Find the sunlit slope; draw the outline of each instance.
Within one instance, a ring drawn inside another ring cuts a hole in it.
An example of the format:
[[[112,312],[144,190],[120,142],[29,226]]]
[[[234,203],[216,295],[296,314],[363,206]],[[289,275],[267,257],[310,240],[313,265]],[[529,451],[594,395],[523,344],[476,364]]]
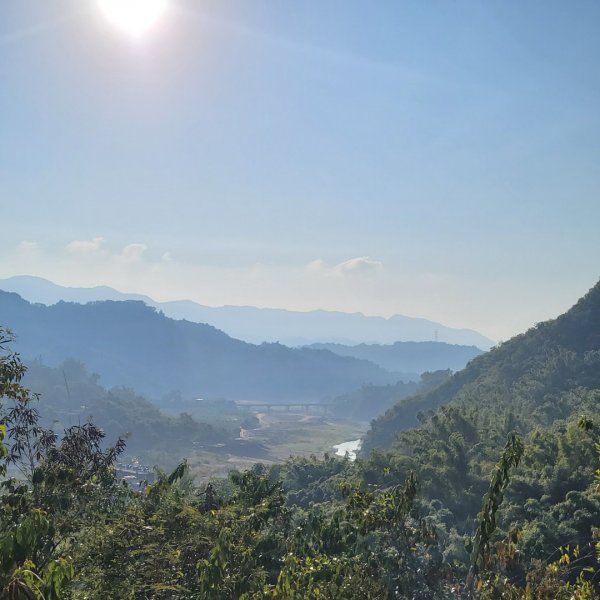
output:
[[[447,404],[460,405],[467,411],[476,408],[488,413],[491,419],[502,414],[515,423],[515,427],[525,430],[535,425],[548,425],[557,419],[566,418],[575,410],[597,411],[600,406],[600,395],[586,393],[600,388],[600,281],[567,312],[556,319],[544,322],[471,361],[467,367],[454,375],[444,384],[430,393],[410,397],[400,402],[372,423],[363,445],[364,452],[376,447],[386,448],[391,446],[397,433],[418,424],[430,411]],[[597,406],[589,405],[597,396]]]

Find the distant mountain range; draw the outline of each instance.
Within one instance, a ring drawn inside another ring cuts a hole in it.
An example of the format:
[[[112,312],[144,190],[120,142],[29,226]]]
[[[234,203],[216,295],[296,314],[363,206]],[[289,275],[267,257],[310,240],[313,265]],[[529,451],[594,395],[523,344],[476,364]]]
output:
[[[13,347],[27,359],[37,358],[50,366],[57,366],[69,358],[80,360],[92,371],[99,373],[104,386],[126,385],[155,400],[177,390],[186,397],[224,397],[229,399],[277,402],[296,401],[318,401],[351,391],[365,384],[395,384],[399,377],[368,361],[339,356],[329,351],[303,348],[292,349],[279,344],[253,345],[233,338],[209,325],[172,319],[139,301],[101,301],[84,304],[60,302],[51,306],[29,303],[17,294],[0,291],[0,324],[13,330],[18,338]]]
[[[349,345],[365,343],[374,344],[392,344],[399,341],[414,341],[418,342],[438,340],[450,344],[458,344],[488,349],[495,343],[474,330],[451,328],[429,320],[398,315],[388,318],[364,315],[360,313],[346,313],[320,310],[307,312],[297,312],[278,309],[237,306],[207,307],[188,300],[165,302],[157,302],[149,297],[137,294],[127,294],[105,286],[89,288],[72,288],[59,286],[45,279],[27,276],[17,276],[0,281],[0,289],[17,293],[28,301],[51,305],[61,301],[83,303],[102,300],[139,300],[162,311],[166,315],[175,319],[185,319],[198,323],[207,323],[238,339],[251,343],[276,342],[293,346],[332,342]]]
[[[328,350],[338,355],[368,360],[389,371],[402,372],[404,381],[419,381],[415,374],[420,374],[426,371],[433,371],[450,369],[454,371],[461,370],[471,360],[483,352],[475,346],[454,345],[437,342],[397,342],[391,345],[369,344],[363,344],[352,346],[331,343],[313,344],[307,347],[314,349]]]

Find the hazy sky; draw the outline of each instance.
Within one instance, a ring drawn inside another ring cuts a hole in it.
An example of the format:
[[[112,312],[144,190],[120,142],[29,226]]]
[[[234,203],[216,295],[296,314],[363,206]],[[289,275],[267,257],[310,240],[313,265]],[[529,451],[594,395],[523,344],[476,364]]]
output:
[[[600,277],[600,3],[552,1],[431,2],[324,0],[172,0],[161,21],[136,39],[110,24],[94,0],[0,0],[0,277],[31,273],[74,287],[103,284],[165,300],[185,297],[207,304],[247,304],[304,310],[320,308],[428,317],[452,326],[472,327],[496,339],[505,339],[538,321],[560,314]]]

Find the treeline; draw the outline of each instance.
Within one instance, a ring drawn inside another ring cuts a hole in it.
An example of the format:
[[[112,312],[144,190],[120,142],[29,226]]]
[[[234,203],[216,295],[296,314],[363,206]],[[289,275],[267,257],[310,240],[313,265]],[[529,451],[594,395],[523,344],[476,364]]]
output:
[[[5,346],[11,339],[0,334],[0,396],[3,402],[0,444],[0,598],[49,600],[101,598],[211,599],[256,598],[381,598],[389,596],[441,588],[433,574],[435,566],[425,546],[434,539],[418,519],[415,505],[416,483],[411,476],[403,485],[376,492],[344,489],[344,501],[304,510],[289,503],[283,481],[260,465],[244,473],[234,473],[227,481],[197,489],[189,479],[185,463],[137,491],[116,480],[114,465],[126,447],[122,439],[107,448],[104,432],[92,423],[72,425],[59,435],[42,425],[31,395],[22,383],[26,367]],[[8,476],[8,468],[19,470],[19,477]],[[335,461],[342,469],[348,463]]]
[[[484,418],[503,418],[509,413],[521,432],[529,431],[536,425],[550,426],[555,420],[568,418],[580,403],[570,395],[578,389],[600,389],[600,282],[569,311],[556,319],[539,324],[530,330],[473,359],[465,369],[456,373],[437,389],[405,399],[375,420],[363,443],[365,454],[374,448],[392,448],[399,432],[410,428],[429,418],[442,405],[464,406],[466,410],[480,408]]]

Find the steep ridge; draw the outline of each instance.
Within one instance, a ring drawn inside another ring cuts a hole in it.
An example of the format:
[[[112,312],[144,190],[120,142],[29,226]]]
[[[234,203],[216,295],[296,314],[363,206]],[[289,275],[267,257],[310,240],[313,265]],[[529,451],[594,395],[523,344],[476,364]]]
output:
[[[83,305],[63,302],[50,306],[28,303],[16,294],[0,292],[0,322],[18,333],[15,349],[28,358],[40,357],[44,363],[54,367],[70,357],[80,360],[91,370],[101,374],[103,385],[127,385],[147,396],[155,399],[176,390],[189,397],[225,397],[230,399],[277,402],[294,401],[317,401],[351,391],[367,383],[383,384],[396,383],[398,377],[367,361],[341,357],[327,351],[288,348],[279,344],[264,344],[257,346],[234,339],[210,325],[174,320],[138,301],[110,302],[96,302]]]
[[[535,425],[547,426],[556,420],[566,418],[575,410],[592,401],[584,392],[600,388],[600,281],[566,313],[553,320],[541,323],[528,331],[473,359],[466,368],[455,374],[440,387],[426,394],[418,395],[402,400],[375,421],[363,442],[363,453],[375,448],[389,448],[399,432],[415,426],[426,418],[428,412],[445,405],[461,407],[465,410],[477,409],[490,415],[506,415],[524,431]]]

